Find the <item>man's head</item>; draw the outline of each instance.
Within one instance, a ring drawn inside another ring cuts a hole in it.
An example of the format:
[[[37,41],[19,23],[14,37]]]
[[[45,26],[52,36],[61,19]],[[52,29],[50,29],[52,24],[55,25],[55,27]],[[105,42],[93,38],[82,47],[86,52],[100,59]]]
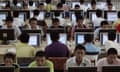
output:
[[[50,39],[51,37],[52,42],[58,41],[59,39],[59,33],[55,32],[51,32],[50,35]]]
[[[29,21],[29,23],[32,28],[36,28],[37,23],[38,25],[38,20],[35,18],[31,18]]]
[[[82,61],[82,60],[85,55],[86,51],[85,47],[79,44],[75,47],[74,54],[76,58],[76,61],[79,61],[77,62],[81,61]]]
[[[12,26],[13,21],[13,17],[9,16],[7,16],[5,21],[8,28],[11,28]]]
[[[101,24],[101,28],[108,28],[109,25],[107,21],[102,21]]]
[[[6,53],[4,56],[4,62],[6,66],[12,66],[12,65],[15,61],[15,56],[16,58],[15,54],[11,53]]]
[[[59,26],[60,24],[59,19],[58,18],[54,18],[53,20],[52,18],[52,23],[55,28]]]
[[[116,32],[114,31],[109,31],[108,34],[108,40],[114,41],[116,38]]]
[[[80,17],[77,17],[76,21],[78,26],[81,26],[82,25],[84,20],[83,16],[78,16]]]
[[[115,48],[111,48],[109,49],[108,50],[107,55],[107,59],[109,64],[113,64],[117,57],[117,53],[118,54],[116,49]]]
[[[45,65],[46,57],[46,53],[43,51],[38,51],[37,53],[36,51],[35,60],[38,66],[44,66]]]
[[[112,3],[108,3],[107,6],[108,6],[108,10],[110,10],[111,11],[113,7],[113,4]]]
[[[19,40],[23,43],[28,43],[29,41],[29,35],[27,33],[23,33],[19,36]]]

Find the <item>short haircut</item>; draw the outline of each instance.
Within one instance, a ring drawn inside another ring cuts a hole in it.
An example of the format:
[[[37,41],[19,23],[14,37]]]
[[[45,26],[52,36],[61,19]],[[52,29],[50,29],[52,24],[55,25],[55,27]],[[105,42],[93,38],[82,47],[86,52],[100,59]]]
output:
[[[118,18],[120,18],[120,10],[118,13]]]
[[[101,23],[101,27],[104,25],[108,25],[108,22],[106,21],[102,21]]]
[[[30,7],[31,6],[33,5],[33,1],[30,0],[29,3]]]
[[[84,37],[85,42],[93,42],[94,36],[93,34],[85,34]]]
[[[51,3],[52,0],[46,0],[47,5],[48,4]]]
[[[54,42],[54,41],[58,41],[59,39],[59,33],[55,32],[51,32],[50,35],[51,40]]]
[[[7,16],[5,21],[12,21],[13,23],[13,17],[9,16]]]
[[[46,55],[45,51],[37,51],[35,57],[46,57]]]
[[[13,13],[14,18],[15,17],[18,17],[19,15],[19,11],[18,13],[17,11]]]
[[[60,21],[59,20],[58,18],[57,18],[53,18],[52,20],[52,24]]]
[[[80,44],[79,44],[75,47],[74,52],[78,50],[84,50],[86,53],[86,50],[84,46]]]
[[[44,5],[44,3],[39,3],[39,5]]]
[[[14,61],[15,61],[16,55],[12,53],[6,53],[3,58],[5,61],[6,58],[10,58]]]
[[[78,22],[80,20],[84,20],[83,16],[77,16],[76,18],[76,22]]]
[[[31,21],[39,21],[37,19],[33,17],[34,18],[30,18],[29,23],[31,23]]]
[[[58,3],[57,6],[57,8],[62,8],[63,6],[63,4],[62,3]]]
[[[118,54],[116,49],[114,48],[110,48],[109,50],[108,48],[107,55],[107,56],[113,54],[113,55],[117,55]]]
[[[79,8],[81,7],[77,4],[76,3],[75,8]]]
[[[35,9],[33,12],[33,14],[38,16],[39,14],[39,10]]]
[[[113,4],[111,3],[106,4],[109,6],[113,6]]]
[[[114,41],[116,38],[116,32],[114,31],[109,31],[108,34],[108,40]]]
[[[91,1],[91,5],[94,6],[92,5],[96,5],[96,1]]]
[[[102,15],[102,10],[98,9],[96,11],[96,15],[97,17],[101,17]]]
[[[28,33],[23,33],[19,36],[19,40],[24,43],[28,43],[29,41],[29,37]]]

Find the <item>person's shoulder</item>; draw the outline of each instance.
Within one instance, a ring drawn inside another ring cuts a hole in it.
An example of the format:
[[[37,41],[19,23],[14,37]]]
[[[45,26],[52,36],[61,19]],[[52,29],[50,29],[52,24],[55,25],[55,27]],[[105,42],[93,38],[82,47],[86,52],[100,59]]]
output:
[[[32,67],[37,66],[36,63],[36,61],[32,61],[28,66],[28,67]]]
[[[73,62],[75,59],[75,57],[71,57],[69,58],[68,58],[66,62],[69,63]]]
[[[46,64],[49,65],[53,65],[53,62],[49,60],[46,60]]]

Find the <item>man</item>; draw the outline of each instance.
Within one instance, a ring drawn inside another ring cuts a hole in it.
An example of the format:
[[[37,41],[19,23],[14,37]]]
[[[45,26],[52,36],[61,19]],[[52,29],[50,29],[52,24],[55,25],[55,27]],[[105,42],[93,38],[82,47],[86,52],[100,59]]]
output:
[[[74,57],[69,58],[66,63],[66,69],[68,69],[68,67],[76,66],[83,67],[90,66],[90,62],[86,57],[85,59],[85,54],[86,52],[85,47],[84,47],[81,45],[77,45],[74,51]]]
[[[98,69],[97,67],[97,72],[102,72],[102,67],[105,66],[114,66],[118,65],[116,66],[120,65],[120,61],[117,57],[117,50],[114,48],[110,48],[107,52],[107,57],[103,58],[98,61],[97,65]]]
[[[34,61],[31,63],[30,63],[29,67],[35,67],[44,66],[48,66],[50,68],[50,72],[54,72],[54,67],[52,62],[46,59],[46,55],[44,51],[38,51],[35,56],[35,61]]]

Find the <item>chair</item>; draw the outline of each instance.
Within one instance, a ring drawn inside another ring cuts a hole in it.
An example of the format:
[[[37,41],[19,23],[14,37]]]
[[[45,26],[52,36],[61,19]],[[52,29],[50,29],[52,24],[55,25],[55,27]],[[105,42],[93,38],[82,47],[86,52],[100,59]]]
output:
[[[54,70],[58,72],[62,72],[61,71],[63,72],[65,69],[65,65],[67,58],[68,57],[49,57],[48,59],[52,61],[54,65]]]
[[[27,66],[35,59],[32,57],[17,57],[17,63],[21,66]]]

